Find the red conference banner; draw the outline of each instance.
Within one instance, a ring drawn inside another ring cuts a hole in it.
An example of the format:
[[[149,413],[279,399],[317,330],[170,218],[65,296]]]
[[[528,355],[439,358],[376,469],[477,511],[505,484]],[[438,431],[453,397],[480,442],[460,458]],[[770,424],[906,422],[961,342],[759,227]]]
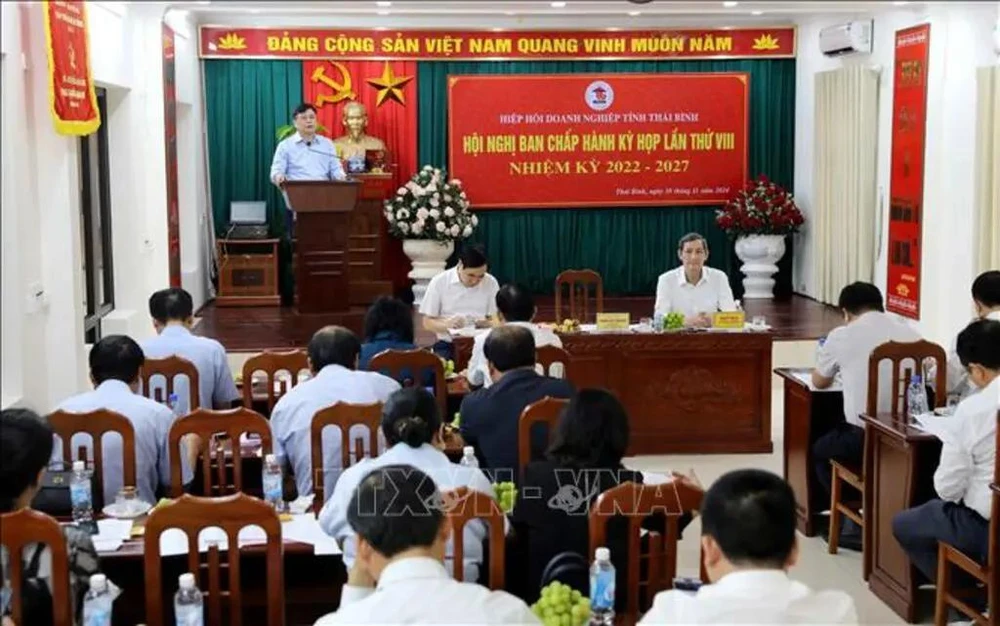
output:
[[[164,22],[162,29],[163,74],[165,132],[166,191],[168,226],[168,256],[170,287],[181,287],[179,212],[177,144],[177,136],[175,38],[174,31]]]
[[[101,122],[91,73],[88,42],[86,9],[83,0],[68,0],[64,1],[46,1],[43,5],[44,23],[49,71],[48,84],[50,110],[56,131],[65,135],[87,135],[97,130]]]
[[[474,208],[551,207],[638,205],[656,206],[675,205],[721,204],[746,181],[749,76],[744,73],[682,73],[656,74],[469,75],[449,77],[449,172],[462,181]]]
[[[200,54],[202,58],[308,58],[341,59],[472,60],[576,59],[757,58],[794,57],[796,52],[796,30],[794,26],[774,27],[616,31],[543,31],[401,30],[383,31],[358,29],[348,30],[325,28],[255,28],[220,26],[200,26]]]
[[[896,32],[893,96],[890,202],[887,266],[887,310],[919,320],[920,308],[920,289],[926,112],[930,24],[924,24]]]

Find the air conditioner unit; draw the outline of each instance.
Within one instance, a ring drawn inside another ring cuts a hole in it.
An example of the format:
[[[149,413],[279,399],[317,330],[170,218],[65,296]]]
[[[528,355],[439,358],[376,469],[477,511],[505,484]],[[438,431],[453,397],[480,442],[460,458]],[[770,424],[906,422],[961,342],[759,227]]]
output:
[[[870,54],[872,50],[872,41],[873,21],[855,21],[822,29],[819,36],[820,51],[827,56],[837,56],[861,53]]]

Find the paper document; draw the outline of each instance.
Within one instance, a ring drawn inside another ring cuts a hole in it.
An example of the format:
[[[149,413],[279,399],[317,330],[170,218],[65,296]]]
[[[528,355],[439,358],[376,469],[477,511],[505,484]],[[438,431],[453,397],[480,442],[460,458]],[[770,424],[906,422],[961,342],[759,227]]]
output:
[[[843,389],[839,375],[836,377],[830,387],[819,389],[812,384],[812,370],[808,369],[799,369],[791,372],[792,376],[797,380],[801,382],[808,387],[811,391],[818,392],[842,392]]]
[[[133,525],[133,521],[119,519],[107,518],[97,520],[98,531],[98,535],[93,537],[94,541],[103,540],[117,540],[115,539],[125,540],[129,539]]]
[[[341,553],[340,547],[334,539],[325,533],[312,513],[306,513],[299,515],[292,515],[293,519],[282,524],[283,538],[288,541],[295,541],[313,545],[315,555],[335,555]]]
[[[952,416],[938,416],[931,413],[915,416],[914,427],[936,437],[943,442],[950,443],[958,443],[958,437],[954,430],[958,422]]]
[[[674,481],[671,475],[652,472],[642,471],[641,474],[643,478],[643,484],[650,485],[664,484]]]

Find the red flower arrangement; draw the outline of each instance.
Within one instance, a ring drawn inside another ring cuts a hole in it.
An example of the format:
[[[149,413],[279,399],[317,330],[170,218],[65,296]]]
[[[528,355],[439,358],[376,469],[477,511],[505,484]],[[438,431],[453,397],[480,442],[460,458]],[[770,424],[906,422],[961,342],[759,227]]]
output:
[[[804,221],[804,217],[796,205],[792,195],[778,185],[772,182],[765,175],[760,175],[757,179],[748,181],[744,187],[738,190],[722,209],[716,210],[716,224],[729,235],[735,237],[746,235],[786,235],[797,232]]]

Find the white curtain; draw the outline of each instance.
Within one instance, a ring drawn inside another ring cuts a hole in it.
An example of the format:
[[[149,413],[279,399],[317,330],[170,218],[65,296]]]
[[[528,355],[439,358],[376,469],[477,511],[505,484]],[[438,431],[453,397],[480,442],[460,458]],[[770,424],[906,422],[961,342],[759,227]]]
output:
[[[816,251],[813,257],[818,299],[824,302],[835,303],[843,286],[857,280],[872,281],[876,257],[877,188],[876,175],[877,137],[878,71],[860,66],[854,66],[817,74],[815,80],[814,191],[812,218],[810,228]]]
[[[977,218],[975,228],[977,273],[992,269],[1000,269],[1000,66],[980,68],[977,72],[978,100],[977,112],[975,202]]]

